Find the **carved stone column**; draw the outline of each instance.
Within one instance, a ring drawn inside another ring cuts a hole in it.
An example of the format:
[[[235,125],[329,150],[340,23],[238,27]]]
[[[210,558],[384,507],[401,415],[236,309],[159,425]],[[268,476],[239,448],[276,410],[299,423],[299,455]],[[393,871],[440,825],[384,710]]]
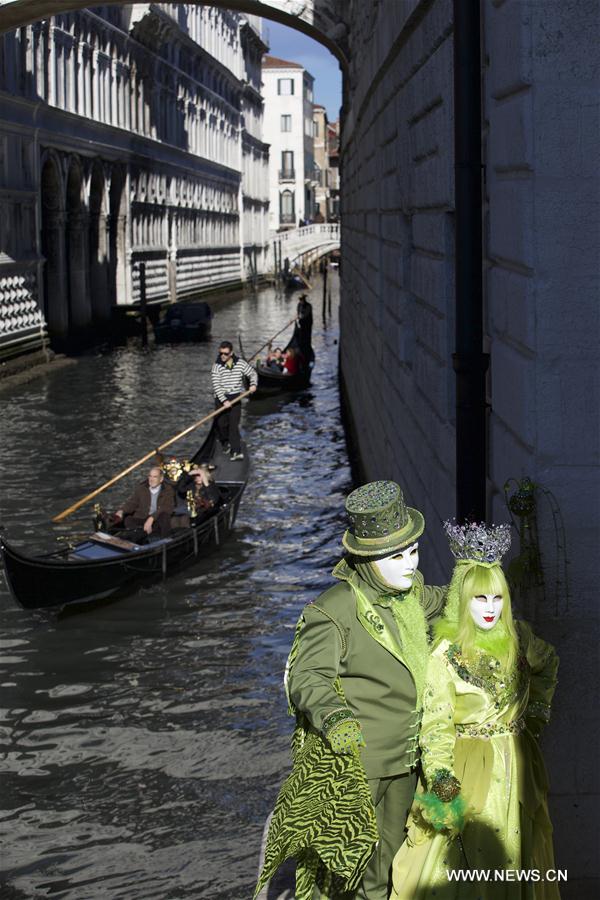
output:
[[[71,327],[76,330],[83,329],[91,325],[92,317],[88,280],[88,217],[83,211],[74,211],[69,213],[67,223],[67,235],[69,282],[69,302],[71,322]]]

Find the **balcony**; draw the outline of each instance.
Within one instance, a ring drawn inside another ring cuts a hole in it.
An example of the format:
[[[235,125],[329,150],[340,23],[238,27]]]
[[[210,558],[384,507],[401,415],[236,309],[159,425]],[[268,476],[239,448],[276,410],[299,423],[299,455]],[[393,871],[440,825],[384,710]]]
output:
[[[279,170],[279,182],[295,181],[296,177],[295,169],[283,169]]]
[[[294,213],[280,213],[280,225],[295,225],[296,221]]]

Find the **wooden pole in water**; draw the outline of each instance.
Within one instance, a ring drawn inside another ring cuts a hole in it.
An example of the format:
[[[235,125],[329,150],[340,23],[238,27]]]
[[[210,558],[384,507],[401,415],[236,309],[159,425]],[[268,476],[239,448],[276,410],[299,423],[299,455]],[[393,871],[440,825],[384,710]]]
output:
[[[146,283],[146,266],[145,262],[140,262],[139,267],[140,306],[141,324],[141,330],[142,346],[146,348],[148,344],[147,323]]]
[[[185,429],[161,444],[157,447],[149,452],[105,483],[53,518],[52,521],[56,523],[61,521],[67,517],[86,503],[117,482],[126,475],[142,464],[150,459],[159,451],[164,449],[191,432],[203,424],[220,414],[226,407],[221,407]],[[230,402],[231,406],[239,402],[250,394],[250,389],[241,394]]]

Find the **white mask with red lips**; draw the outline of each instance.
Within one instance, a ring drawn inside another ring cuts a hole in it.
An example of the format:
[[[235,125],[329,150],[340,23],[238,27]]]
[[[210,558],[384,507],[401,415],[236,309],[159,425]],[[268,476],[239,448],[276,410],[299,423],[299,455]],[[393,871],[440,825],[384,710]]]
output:
[[[502,596],[498,594],[483,594],[472,597],[470,604],[470,609],[471,615],[477,627],[482,630],[488,631],[495,627],[500,618],[504,601]]]
[[[395,588],[404,591],[409,590],[412,586],[419,561],[418,541],[403,550],[392,554],[384,558],[372,563],[383,580]]]

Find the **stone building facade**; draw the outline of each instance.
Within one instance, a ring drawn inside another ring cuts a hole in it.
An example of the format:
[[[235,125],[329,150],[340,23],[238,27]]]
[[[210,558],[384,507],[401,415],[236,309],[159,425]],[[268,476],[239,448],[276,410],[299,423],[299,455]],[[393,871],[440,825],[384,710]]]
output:
[[[315,195],[315,221],[337,221],[339,214],[339,121],[329,123],[325,107],[319,104],[313,104],[313,121],[315,178],[316,182]]]
[[[265,56],[263,60],[263,78],[265,105],[265,139],[270,147],[269,188],[270,203],[269,226],[272,233],[282,229],[297,227],[298,223],[312,220],[315,209],[315,186],[313,119],[313,77],[305,68],[296,62],[284,60],[271,56]]]
[[[0,353],[8,354],[38,341],[44,328],[56,344],[93,335],[110,322],[113,307],[138,303],[140,263],[145,263],[146,296],[149,303],[188,297],[204,289],[239,282],[264,271],[267,251],[268,148],[262,139],[261,57],[265,49],[258,19],[231,12],[174,3],[147,3],[91,8],[46,19],[0,37],[0,180],[4,209],[0,234]]]

